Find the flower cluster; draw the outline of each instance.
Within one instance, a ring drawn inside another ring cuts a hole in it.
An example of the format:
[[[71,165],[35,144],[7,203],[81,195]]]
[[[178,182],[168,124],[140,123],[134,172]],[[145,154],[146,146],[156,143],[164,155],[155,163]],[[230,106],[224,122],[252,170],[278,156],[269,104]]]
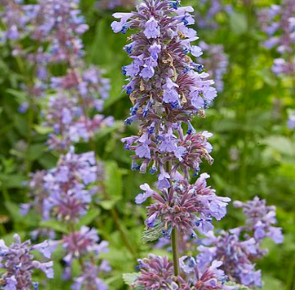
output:
[[[162,176],[169,175],[162,166],[168,162],[172,163],[172,171],[174,175],[179,168],[186,172],[187,164],[195,171],[199,171],[199,165],[202,159],[212,160],[209,154],[212,148],[206,139],[212,135],[207,132],[196,134],[190,122],[192,113],[204,116],[204,111],[216,96],[216,90],[212,87],[213,81],[204,80],[209,74],[197,72],[203,67],[191,60],[188,54],[191,53],[198,58],[202,53],[200,47],[190,43],[197,39],[196,32],[186,26],[195,22],[188,12],[192,12],[192,7],[183,7],[176,9],[167,1],[148,1],[138,6],[138,12],[126,13],[115,13],[114,16],[122,20],[113,22],[112,27],[115,32],[124,31],[129,27],[143,29],[131,37],[132,43],[125,47],[133,61],[130,65],[123,67],[123,73],[130,78],[130,82],[125,87],[134,105],[131,110],[131,116],[125,122],[130,125],[134,120],[140,120],[140,136],[134,136],[122,139],[126,143],[125,148],[135,152],[134,160],[138,159],[142,160],[140,166],[133,162],[133,169],[140,169],[143,173],[149,165],[152,173],[160,171],[159,180],[163,180]],[[187,123],[187,134],[184,133],[180,123]]]
[[[36,211],[43,214],[43,220],[48,220],[52,214],[60,220],[68,222],[76,221],[87,212],[88,205],[91,201],[93,195],[97,192],[98,188],[92,185],[103,173],[102,168],[98,168],[95,158],[94,153],[90,152],[81,154],[75,154],[73,148],[65,155],[61,155],[59,162],[57,167],[45,172],[36,173],[30,183],[34,199],[31,204],[22,205],[22,208],[27,210],[31,207]]]
[[[49,244],[46,240],[42,244],[31,245],[30,239],[22,243],[19,235],[15,234],[14,237],[14,243],[11,244],[11,246],[6,246],[3,240],[0,240],[0,263],[1,267],[4,271],[1,278],[1,285],[5,285],[3,289],[8,290],[27,290],[31,289],[38,290],[38,282],[32,282],[32,275],[37,268],[44,272],[47,278],[52,279],[53,277],[53,268],[52,270],[53,263],[52,261],[46,262],[41,262],[34,260],[34,256],[33,251],[37,251],[41,253],[45,258],[50,258],[51,254]]]
[[[7,27],[6,35],[14,27],[21,29],[24,24],[26,32],[22,37],[26,36],[33,40],[38,49],[28,53],[26,47],[22,48],[23,44],[21,42],[14,45],[15,50],[14,54],[20,55],[33,66],[36,80],[31,84],[23,84],[24,89],[32,96],[49,96],[43,112],[44,126],[54,130],[49,137],[48,144],[51,149],[63,151],[67,150],[71,144],[76,143],[82,140],[87,142],[102,126],[112,126],[113,122],[112,117],[106,118],[102,115],[93,113],[102,111],[104,100],[108,98],[110,87],[109,79],[103,78],[103,71],[93,66],[88,67],[83,60],[84,51],[81,36],[89,29],[78,7],[79,0],[64,1],[58,0],[49,1],[39,1],[35,4],[25,5],[18,1],[8,1],[4,8],[4,23]],[[68,69],[65,75],[56,77],[51,74],[50,69],[53,64],[66,64]],[[28,110],[28,103],[26,102],[19,107],[21,112]],[[10,18],[20,22],[16,24]],[[21,21],[20,13],[25,20]],[[20,36],[15,39],[20,40]]]
[[[254,239],[259,242],[261,240],[267,237],[271,238],[275,243],[279,244],[283,242],[282,228],[272,226],[277,223],[276,216],[276,206],[267,206],[265,200],[262,200],[256,197],[254,199],[245,203],[238,201],[234,201],[234,206],[238,208],[242,208],[244,213],[247,218],[245,227],[240,227],[241,230],[249,232],[253,234]]]
[[[157,188],[161,191],[161,195],[150,189],[148,185],[142,185],[142,189],[147,191],[137,197],[137,203],[143,202],[147,197],[152,195],[157,202],[149,208],[147,224],[149,228],[160,222],[168,234],[176,227],[182,231],[193,234],[193,229],[198,227],[196,223],[201,227],[214,217],[221,219],[225,214],[225,206],[229,199],[219,199],[212,190],[206,188],[206,181],[207,175],[202,175],[195,185],[189,185],[189,169],[198,174],[203,158],[212,164],[213,160],[210,154],[212,147],[208,141],[212,134],[207,132],[197,133],[190,122],[192,115],[197,114],[204,117],[204,111],[216,96],[216,90],[212,87],[213,81],[204,79],[209,75],[200,71],[204,67],[196,63],[190,58],[189,53],[198,58],[202,53],[201,48],[190,43],[197,39],[196,32],[187,26],[195,22],[190,13],[193,7],[178,7],[178,2],[164,1],[145,1],[138,6],[138,12],[126,13],[115,13],[114,17],[121,19],[112,23],[112,27],[115,32],[125,32],[128,27],[141,29],[131,36],[132,43],[124,47],[134,61],[130,65],[123,67],[123,73],[129,77],[129,84],[124,86],[134,105],[131,109],[131,116],[125,122],[129,124],[136,120],[140,122],[140,135],[121,139],[125,144],[125,148],[134,152],[132,169],[139,170],[144,174],[149,167],[152,174],[158,172],[158,179]],[[183,122],[187,124],[187,130],[185,135],[182,126]],[[197,222],[196,212],[201,216]]]
[[[293,77],[295,73],[295,60],[294,56],[295,34],[295,19],[294,15],[295,11],[295,4],[293,0],[285,0],[279,5],[273,5],[269,8],[266,8],[261,11],[259,15],[262,28],[267,34],[270,37],[264,44],[267,49],[271,49],[275,47],[277,52],[281,55],[279,58],[274,59],[274,63],[272,69],[275,74],[285,74],[289,75]]]
[[[254,199],[246,203],[235,201],[234,206],[243,208],[243,211],[247,218],[246,225],[230,230],[229,232],[223,231],[216,237],[213,232],[209,232],[203,242],[204,245],[199,246],[198,249],[200,252],[197,257],[197,261],[200,266],[209,265],[215,260],[222,260],[223,264],[221,267],[230,278],[232,280],[247,286],[258,287],[262,287],[261,276],[261,271],[255,269],[254,261],[262,258],[268,252],[260,247],[263,238],[270,237],[275,243],[279,244],[283,242],[283,237],[281,232],[281,228],[277,228],[273,226],[276,222],[275,215],[275,207],[271,206],[267,206],[265,200],[260,200],[257,196]],[[207,245],[211,245],[209,248]]]
[[[205,53],[206,57],[200,59],[200,63],[204,65],[206,68],[210,76],[214,79],[216,88],[218,92],[222,92],[224,88],[223,75],[227,72],[228,64],[228,55],[224,52],[224,48],[223,45],[219,44],[213,45],[208,45],[208,44],[204,42],[200,42],[200,46]]]
[[[74,282],[75,282],[72,286],[73,290],[91,289],[100,290],[107,290],[107,286],[102,280],[98,278],[98,275],[102,272],[109,272],[111,269],[107,261],[103,260],[99,266],[95,265],[94,264],[89,262],[85,262],[83,265],[84,272],[83,273],[80,277],[74,278]]]
[[[218,268],[222,265],[222,262],[214,261],[210,267],[206,267],[200,268],[194,258],[186,257],[182,257],[180,260],[180,264],[182,271],[182,276],[175,276],[173,273],[173,263],[169,261],[167,257],[164,258],[150,254],[148,258],[138,260],[139,264],[140,273],[131,285],[132,288],[139,289],[170,290],[170,289],[179,290],[211,290],[215,289],[232,290],[237,288],[224,285],[226,278],[223,271]]]
[[[64,275],[63,276],[65,280],[71,280],[73,260],[78,260],[81,267],[81,275],[73,279],[72,289],[77,290],[90,290],[94,289],[99,290],[106,290],[107,286],[102,280],[98,278],[98,274],[102,272],[109,272],[111,268],[106,260],[100,260],[100,254],[108,252],[108,242],[104,241],[100,241],[97,231],[86,226],[82,226],[79,230],[71,232],[63,236],[61,240],[51,241],[51,248],[54,249],[61,244],[66,255],[62,258],[65,263]]]
[[[200,2],[201,4],[199,8],[196,13],[197,23],[197,24],[199,28],[212,29],[216,29],[220,26],[219,25],[216,18],[220,14],[225,12],[226,13],[232,13],[232,6],[230,5],[223,5],[221,0],[201,0]]]
[[[202,233],[206,233],[213,229],[212,220],[212,216],[218,220],[222,219],[226,213],[226,207],[230,199],[217,196],[214,190],[207,186],[206,178],[210,178],[208,174],[201,174],[194,184],[189,184],[184,178],[175,183],[169,191],[165,190],[162,191],[161,195],[154,191],[146,184],[140,187],[145,190],[145,193],[141,194],[136,197],[136,202],[140,203],[150,196],[155,200],[155,203],[148,207],[148,218],[146,221],[147,228],[152,228],[161,224],[163,229],[169,234],[176,227],[181,233],[189,235],[193,238],[196,237],[195,229]]]

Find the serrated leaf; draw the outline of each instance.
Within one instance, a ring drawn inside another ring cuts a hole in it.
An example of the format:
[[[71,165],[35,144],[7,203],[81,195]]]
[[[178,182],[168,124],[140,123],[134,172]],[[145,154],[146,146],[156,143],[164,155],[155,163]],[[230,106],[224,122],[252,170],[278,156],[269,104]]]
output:
[[[126,284],[130,286],[131,286],[132,282],[133,284],[139,276],[139,274],[137,273],[124,273],[122,276],[123,280],[125,283]]]
[[[66,226],[65,226],[59,222],[57,221],[43,221],[40,223],[40,227],[43,227],[52,229],[56,231],[64,233],[68,233],[69,232]]]
[[[84,225],[89,225],[99,214],[99,210],[97,209],[92,209],[88,211],[86,215],[81,218],[79,223],[78,224],[78,228],[79,228]]]
[[[149,228],[143,232],[142,237],[143,244],[144,243],[151,242],[157,240],[163,236],[163,226],[161,221],[160,220],[156,220],[154,227]]]
[[[238,287],[234,289],[236,290],[250,290],[249,288],[243,285],[237,284],[233,282],[226,282],[225,285],[229,286],[233,286]]]

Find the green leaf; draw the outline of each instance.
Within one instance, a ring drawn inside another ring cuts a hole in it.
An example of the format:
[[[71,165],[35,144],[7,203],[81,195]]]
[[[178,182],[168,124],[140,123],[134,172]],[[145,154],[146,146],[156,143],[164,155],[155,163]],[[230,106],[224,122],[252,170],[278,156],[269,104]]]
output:
[[[43,221],[40,223],[40,227],[43,227],[52,229],[56,231],[64,233],[68,233],[69,232],[66,226],[57,221],[53,221],[53,220],[51,221]]]
[[[226,283],[225,284],[225,285],[230,286],[234,286],[238,287],[234,289],[236,290],[250,290],[249,288],[243,285],[240,285],[233,282],[228,282]]]
[[[106,176],[105,185],[107,191],[110,195],[111,196],[122,196],[123,185],[122,178],[122,173],[118,166],[116,162],[112,161],[108,161],[110,162],[106,162],[105,167]]]
[[[4,203],[6,208],[10,214],[11,218],[16,222],[20,222],[20,221],[24,220],[24,218],[20,213],[20,209],[18,205],[12,202],[8,201],[7,201]]]
[[[4,174],[0,174],[0,180],[4,187],[9,189],[10,188],[22,188],[23,186],[23,182],[25,179],[25,177],[21,175],[17,174],[11,175]]]
[[[104,201],[102,201],[99,203],[102,208],[106,210],[111,210],[109,209],[113,208],[117,201],[115,200],[109,200],[111,201],[106,200]]]
[[[79,228],[84,225],[89,225],[99,214],[99,210],[97,209],[92,209],[88,211],[86,215],[81,218],[79,223],[78,224],[78,228]]]
[[[156,219],[155,226],[144,231],[142,235],[142,239],[143,243],[151,242],[157,240],[161,237],[163,236],[162,229],[163,231],[163,226],[161,221]]]
[[[289,138],[281,136],[271,136],[267,138],[266,138],[260,142],[263,144],[265,144],[267,145],[276,151],[284,155],[294,156],[294,150],[295,146]]]
[[[245,14],[243,13],[234,12],[229,15],[230,19],[230,23],[231,29],[232,30],[234,34],[239,35],[245,33],[247,30],[247,19]]]
[[[53,132],[53,128],[50,127],[46,127],[38,125],[34,125],[34,130],[38,133],[42,135],[46,135],[52,132]]]
[[[139,276],[139,274],[137,273],[126,273],[122,275],[123,280],[125,283],[126,284],[130,286],[133,284],[131,283],[134,283]]]
[[[28,158],[32,161],[39,159],[43,154],[44,152],[45,147],[44,144],[34,144],[30,146],[29,150],[29,154]]]

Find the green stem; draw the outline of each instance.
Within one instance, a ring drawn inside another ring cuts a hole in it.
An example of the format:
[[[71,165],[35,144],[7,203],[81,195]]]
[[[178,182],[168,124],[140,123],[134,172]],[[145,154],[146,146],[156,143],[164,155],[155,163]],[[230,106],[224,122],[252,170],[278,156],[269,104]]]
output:
[[[174,271],[174,275],[177,276],[179,275],[179,254],[178,239],[178,235],[177,228],[174,228],[172,232],[171,238],[172,240],[172,247],[173,255]]]
[[[175,277],[179,275],[179,253],[178,236],[178,232],[176,227],[172,230],[171,239],[172,249],[173,255],[174,273]],[[171,174],[171,163],[169,160],[166,164],[165,168],[167,172],[170,176]]]

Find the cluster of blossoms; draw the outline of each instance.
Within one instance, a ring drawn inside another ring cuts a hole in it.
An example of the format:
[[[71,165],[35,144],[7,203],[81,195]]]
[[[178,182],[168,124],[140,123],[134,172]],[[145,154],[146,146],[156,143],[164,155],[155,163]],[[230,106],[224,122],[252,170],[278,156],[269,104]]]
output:
[[[285,0],[279,5],[273,5],[269,8],[262,9],[259,14],[260,21],[262,28],[268,35],[270,37],[264,44],[266,48],[270,49],[275,47],[277,52],[281,55],[279,58],[274,59],[274,63],[272,68],[274,73],[279,75],[284,73],[293,77],[295,73],[295,15],[295,4],[293,0]]]
[[[93,185],[103,173],[101,166],[98,168],[96,162],[94,153],[90,152],[81,154],[75,154],[73,148],[65,155],[61,155],[57,167],[52,169],[47,172],[44,171],[35,173],[30,183],[34,198],[31,204],[22,204],[23,214],[24,214],[31,208],[42,214],[44,220],[49,220],[52,215],[57,217],[58,220],[69,222],[75,222],[85,214],[94,194],[96,194],[98,190],[97,186]]]
[[[168,290],[172,289],[177,290],[211,290],[216,289],[233,290],[237,287],[223,285],[226,279],[226,277],[223,271],[218,268],[222,265],[222,262],[214,261],[210,267],[204,268],[199,267],[195,259],[194,258],[185,256],[180,259],[180,264],[182,275],[176,276],[173,273],[173,263],[169,261],[167,257],[161,257],[150,254],[148,258],[138,260],[139,264],[137,268],[141,269],[141,273],[131,285],[132,288],[139,289],[143,289]]]
[[[213,78],[215,82],[215,86],[218,92],[222,92],[224,88],[224,84],[223,77],[226,72],[227,72],[228,64],[228,55],[224,52],[224,48],[223,45],[219,44],[208,45],[208,44],[204,42],[200,42],[200,46],[205,53],[206,57],[200,59],[200,63],[204,65],[210,76],[210,78]]]
[[[217,197],[214,191],[206,187],[206,174],[202,175],[193,186],[188,183],[190,169],[198,174],[203,158],[212,164],[213,160],[210,154],[212,147],[208,141],[212,134],[207,132],[197,133],[189,121],[194,113],[205,117],[204,111],[216,96],[216,90],[211,86],[214,82],[210,80],[203,80],[209,75],[198,70],[204,66],[195,63],[189,56],[189,52],[197,58],[202,54],[201,48],[190,43],[197,39],[196,32],[187,26],[195,22],[189,12],[193,12],[193,7],[178,7],[178,2],[160,1],[144,1],[138,8],[138,12],[126,13],[115,13],[114,17],[121,19],[112,23],[112,27],[115,32],[125,32],[126,28],[140,28],[139,32],[131,36],[132,43],[125,47],[133,61],[130,65],[123,67],[123,73],[129,77],[129,83],[125,88],[134,105],[131,109],[131,116],[126,121],[127,125],[138,119],[140,123],[140,135],[121,139],[125,144],[125,148],[135,152],[132,164],[132,169],[139,170],[144,174],[149,167],[152,174],[158,172],[158,179],[157,188],[162,194],[153,191],[146,183],[140,187],[146,192],[136,197],[137,204],[142,202],[151,195],[157,202],[149,208],[149,217],[146,223],[150,226],[155,225],[158,218],[170,231],[176,227],[191,233],[198,218],[192,218],[197,212],[200,216],[199,221],[200,227],[206,227],[207,221],[215,217],[219,219],[225,215],[225,207],[229,199]],[[185,135],[182,126],[183,122],[187,124],[187,131]],[[172,218],[179,210],[179,219]]]
[[[219,260],[223,262],[221,267],[231,280],[252,287],[262,287],[261,270],[256,270],[254,262],[260,259],[267,254],[267,250],[261,248],[261,243],[264,238],[268,237],[272,239],[275,243],[279,244],[283,242],[282,229],[272,226],[277,223],[275,216],[275,206],[267,206],[265,200],[260,200],[257,196],[254,199],[246,203],[235,201],[233,206],[243,208],[244,213],[247,217],[245,226],[238,227],[227,232],[222,230],[216,237],[213,232],[208,232],[207,237],[203,242],[204,245],[197,247],[200,252],[197,257],[197,261],[200,266],[210,265],[212,261]]]
[[[48,107],[44,112],[46,119],[43,125],[54,130],[50,135],[48,142],[49,148],[62,151],[68,148],[71,144],[79,142],[81,140],[88,142],[98,130],[104,127],[113,125],[113,117],[105,117],[101,114],[95,113],[102,111],[104,101],[108,96],[108,92],[110,88],[109,80],[102,77],[101,72],[95,67],[91,67],[82,71],[81,67],[77,70],[70,69],[66,76],[60,77],[53,77],[51,80],[51,87],[56,89],[57,93],[50,96]],[[95,110],[94,116],[90,118],[87,116]]]
[[[196,230],[201,233],[206,233],[213,229],[212,220],[213,217],[220,221],[225,216],[226,212],[226,207],[230,199],[226,197],[220,197],[216,196],[215,192],[216,191],[207,186],[206,180],[210,176],[205,173],[198,178],[194,184],[189,184],[187,180],[183,178],[173,184],[169,191],[165,190],[161,191],[161,195],[155,191],[151,190],[147,183],[140,187],[145,190],[145,193],[138,195],[136,199],[137,204],[143,202],[147,197],[151,196],[156,201],[152,205],[148,207],[148,218],[146,221],[147,228],[153,228],[156,224],[158,228],[161,223],[162,232],[163,234],[163,229],[169,237],[173,228],[177,228],[177,230],[183,234],[189,235],[192,239],[196,237],[195,229]]]
[[[223,5],[221,0],[201,0],[200,3],[201,4],[196,14],[197,22],[198,27],[201,28],[213,29],[217,29],[219,26],[217,19],[218,14],[223,13],[232,13],[232,6],[230,5]]]
[[[52,269],[53,263],[52,261],[45,262],[41,262],[34,260],[34,256],[33,251],[37,251],[41,253],[47,259],[51,257],[51,252],[48,241],[45,241],[41,244],[31,245],[30,239],[22,243],[19,235],[15,234],[14,237],[14,243],[7,247],[3,240],[0,240],[0,268],[4,270],[4,272],[1,277],[1,283],[0,287],[3,286],[4,287],[0,289],[9,290],[27,290],[32,289],[37,290],[39,286],[39,282],[32,282],[32,276],[33,272],[37,269],[43,271],[48,279],[52,279],[54,274]]]
[[[107,251],[108,242],[102,241],[99,244],[99,238],[96,230],[83,226],[77,231],[75,224],[85,215],[94,195],[98,192],[98,187],[93,183],[98,181],[104,175],[102,166],[96,163],[95,154],[91,152],[80,154],[75,154],[73,146],[66,155],[61,155],[57,167],[47,171],[39,171],[34,174],[29,184],[32,191],[33,201],[29,204],[22,204],[22,214],[26,214],[30,209],[34,210],[37,214],[42,215],[44,220],[56,219],[68,225],[70,232],[58,240],[50,241],[51,248],[54,249],[59,245],[63,246],[65,253],[63,260],[66,265],[64,272],[64,277],[69,280],[71,276],[71,266],[74,259],[82,261],[81,268],[82,275],[74,280],[73,289],[79,290],[84,289],[90,290],[91,289],[104,290],[108,287],[96,276],[103,271],[110,271],[110,267],[107,262],[99,260],[99,254]],[[53,239],[57,236],[53,231],[46,228],[39,228],[32,233],[34,238],[41,237],[46,235]],[[90,274],[86,269],[92,269]],[[91,288],[94,284],[97,288]]]
[[[64,277],[66,280],[70,280],[72,271],[71,267],[74,259],[79,260],[81,264],[81,275],[73,279],[72,289],[77,290],[85,289],[86,290],[107,290],[107,285],[97,276],[102,272],[109,272],[111,268],[106,260],[100,260],[100,254],[108,252],[108,242],[100,240],[96,229],[91,229],[86,226],[82,226],[80,230],[72,232],[63,236],[61,240],[52,242],[52,247],[61,244],[66,254],[63,259],[66,264],[64,271]]]
[[[196,231],[204,234],[213,229],[212,218],[219,220],[225,216],[227,203],[231,200],[226,197],[218,197],[213,189],[207,186],[206,179],[210,176],[203,172],[193,185],[189,183],[191,170],[197,176],[200,170],[200,164],[206,159],[211,165],[213,158],[209,155],[213,148],[207,139],[213,135],[206,131],[197,133],[190,121],[195,114],[205,118],[205,111],[216,96],[216,91],[212,86],[215,82],[207,79],[209,75],[203,72],[203,65],[194,61],[189,55],[199,58],[202,54],[202,48],[191,43],[198,39],[195,29],[188,27],[195,22],[192,16],[193,7],[180,7],[180,1],[145,0],[137,8],[137,12],[125,13],[115,13],[114,17],[120,20],[112,22],[112,28],[115,33],[126,33],[128,28],[135,29],[139,32],[130,36],[131,43],[125,46],[125,50],[133,60],[131,64],[122,68],[123,74],[128,77],[129,83],[124,87],[133,104],[130,116],[124,123],[129,124],[138,120],[140,127],[139,134],[121,139],[126,149],[134,152],[132,159],[132,169],[145,173],[148,168],[151,174],[158,174],[157,191],[150,188],[148,184],[140,185],[143,192],[136,197],[136,203],[141,203],[152,197],[155,202],[148,207],[146,230],[143,236],[143,241],[151,241],[162,237],[173,238],[172,248],[175,255],[173,263],[164,258],[150,255],[148,259],[139,260],[141,271],[131,286],[135,288],[154,289],[235,289],[224,284],[226,278],[222,271],[218,270],[222,263],[215,261],[201,268],[191,259],[187,266],[186,256],[181,260],[182,276],[177,270],[179,262],[177,255],[178,240],[177,233],[196,238]]]
[[[88,141],[102,126],[112,126],[113,121],[111,117],[107,118],[100,114],[95,113],[90,117],[93,111],[100,112],[103,108],[104,99],[108,98],[110,87],[109,80],[102,77],[103,71],[95,67],[88,67],[83,60],[84,51],[81,36],[89,29],[78,7],[79,0],[64,1],[58,0],[39,1],[35,4],[25,5],[20,1],[10,0],[5,2],[2,14],[3,22],[6,26],[6,38],[13,39],[14,55],[19,55],[33,67],[35,77],[33,84],[22,86],[33,96],[44,96],[47,91],[50,97],[42,114],[45,126],[53,129],[48,141],[48,145],[52,149],[64,151],[68,149],[70,145],[81,140]],[[62,76],[54,77],[50,72],[51,65],[63,64],[68,66],[67,72]],[[28,36],[39,48],[29,53],[27,48],[22,48],[22,40]],[[28,103],[23,103],[19,111],[24,112],[28,107]],[[15,29],[18,35],[13,38],[8,37]]]

